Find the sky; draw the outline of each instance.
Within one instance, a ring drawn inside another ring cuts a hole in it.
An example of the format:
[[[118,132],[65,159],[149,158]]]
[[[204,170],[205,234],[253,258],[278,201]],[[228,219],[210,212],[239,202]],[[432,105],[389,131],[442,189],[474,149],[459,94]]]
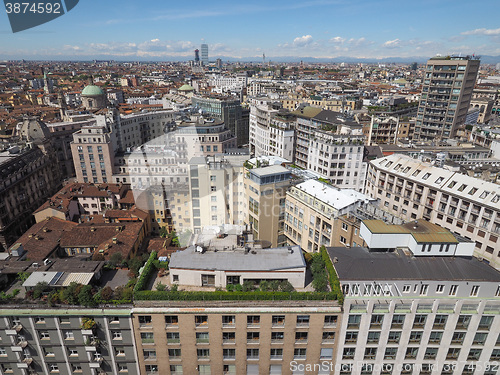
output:
[[[39,60],[43,59],[64,60],[112,59],[117,60],[156,60],[160,61],[193,59],[194,49],[207,42],[210,59],[220,56],[244,59],[248,61],[261,61],[263,53],[269,61],[274,57],[312,57],[326,59],[343,56],[360,58],[425,57],[458,53],[495,56],[500,55],[500,24],[496,15],[500,9],[500,0],[485,0],[480,3],[468,0],[307,0],[303,1],[289,0],[230,1],[224,0],[199,1],[187,0],[177,2],[162,0],[80,0],[78,5],[68,13],[43,25],[13,34],[5,11],[0,13],[0,60],[16,59]]]

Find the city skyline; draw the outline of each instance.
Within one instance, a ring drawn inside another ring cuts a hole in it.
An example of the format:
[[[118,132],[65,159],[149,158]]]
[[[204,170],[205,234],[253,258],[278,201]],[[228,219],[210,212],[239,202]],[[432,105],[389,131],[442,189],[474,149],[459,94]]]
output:
[[[371,2],[364,0],[350,2],[339,0],[318,0],[306,2],[255,2],[251,5],[234,4],[223,0],[210,3],[192,2],[185,5],[177,4],[166,9],[165,5],[157,1],[141,3],[128,0],[120,3],[113,1],[98,3],[94,1],[80,2],[73,11],[48,23],[26,31],[13,34],[10,29],[6,12],[0,16],[2,43],[0,47],[0,59],[65,60],[105,59],[126,60],[193,60],[194,49],[208,43],[211,61],[219,56],[260,62],[264,52],[268,61],[276,57],[308,57],[326,59],[345,56],[371,59],[397,57],[401,58],[424,57],[457,53],[495,56],[500,55],[500,31],[493,19],[484,17],[484,10],[499,7],[493,0],[485,1],[480,8],[467,1],[424,1],[417,3],[386,1]]]

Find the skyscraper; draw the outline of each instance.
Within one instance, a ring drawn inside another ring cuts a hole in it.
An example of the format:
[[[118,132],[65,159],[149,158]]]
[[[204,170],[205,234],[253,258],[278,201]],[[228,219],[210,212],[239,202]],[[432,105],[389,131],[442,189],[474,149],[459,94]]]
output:
[[[195,62],[199,62],[200,61],[199,54],[199,50],[197,49],[195,49]]]
[[[414,139],[418,141],[441,140],[453,138],[460,127],[464,125],[480,63],[478,58],[469,56],[463,57],[453,56],[431,58],[427,63],[416,123]]]
[[[208,65],[209,60],[208,55],[208,44],[201,44],[201,61],[203,65]]]

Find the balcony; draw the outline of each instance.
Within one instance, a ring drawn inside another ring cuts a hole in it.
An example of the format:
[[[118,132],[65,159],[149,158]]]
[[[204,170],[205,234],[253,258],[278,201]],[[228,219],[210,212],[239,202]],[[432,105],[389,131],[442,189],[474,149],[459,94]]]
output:
[[[10,329],[6,329],[5,331],[7,335],[17,335],[23,328],[23,326],[19,323],[15,323],[14,325],[13,323]]]

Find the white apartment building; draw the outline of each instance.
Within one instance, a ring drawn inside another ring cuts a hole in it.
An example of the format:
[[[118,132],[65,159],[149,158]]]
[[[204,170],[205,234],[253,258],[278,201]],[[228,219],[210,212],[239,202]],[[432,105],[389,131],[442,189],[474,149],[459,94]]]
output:
[[[189,188],[191,200],[191,231],[198,234],[204,227],[228,224],[243,225],[246,214],[246,201],[243,172],[243,163],[249,157],[246,155],[223,155],[225,156],[195,157],[189,161]]]
[[[208,84],[213,87],[212,90],[214,92],[221,93],[220,94],[233,91],[242,91],[247,86],[247,82],[248,78],[246,74],[238,74],[235,76],[228,76],[213,74],[208,78]]]
[[[350,136],[338,135],[319,130],[316,130],[312,139],[309,144],[307,163],[307,169],[311,170],[318,173],[333,184],[341,188],[348,188],[363,192],[368,163],[364,159],[364,155],[363,136]]]
[[[339,328],[338,345],[335,375],[360,374],[386,375],[393,374],[472,374],[497,375],[500,356],[500,273],[485,263],[473,257],[417,256],[402,249],[390,252],[371,252],[364,248],[357,247],[352,249],[338,248],[327,249],[336,271],[345,297],[344,306],[345,315]]]
[[[278,156],[293,162],[295,143],[295,117],[291,115],[288,111],[280,110],[279,106],[273,106],[270,101],[264,100],[255,100],[250,107],[250,151],[255,157],[266,156]]]
[[[412,220],[423,218],[475,242],[475,255],[488,261],[493,267],[500,269],[500,248],[498,240],[500,232],[500,190],[498,185],[445,169],[436,167],[404,155],[394,154],[370,162],[367,178],[365,193],[375,199],[380,199],[382,207],[405,220]]]

